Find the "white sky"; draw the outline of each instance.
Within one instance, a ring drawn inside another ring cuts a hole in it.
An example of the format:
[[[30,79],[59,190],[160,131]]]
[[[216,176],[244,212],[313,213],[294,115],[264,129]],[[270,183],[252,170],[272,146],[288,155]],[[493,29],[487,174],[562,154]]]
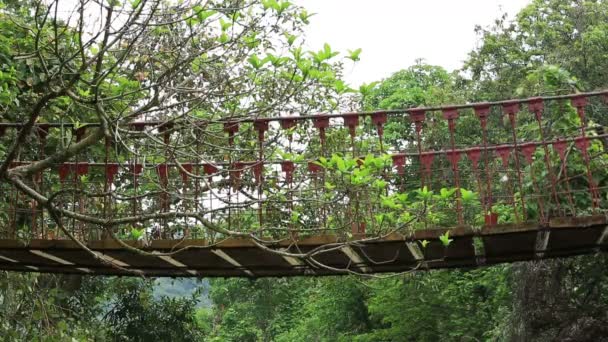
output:
[[[295,3],[315,14],[306,30],[307,48],[317,50],[326,42],[335,50],[346,53],[347,49],[362,48],[361,59],[352,69],[349,64],[345,71],[345,80],[353,86],[382,79],[397,71],[412,65],[417,58],[423,58],[427,63],[441,66],[450,71],[460,67],[467,54],[478,44],[478,37],[474,31],[475,25],[488,26],[505,11],[511,18],[531,0],[375,0],[371,1],[355,0],[296,0]]]

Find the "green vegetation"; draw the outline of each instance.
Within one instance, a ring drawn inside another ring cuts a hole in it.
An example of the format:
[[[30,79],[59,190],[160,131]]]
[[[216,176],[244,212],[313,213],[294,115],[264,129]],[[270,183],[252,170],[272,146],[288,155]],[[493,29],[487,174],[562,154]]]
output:
[[[199,118],[212,119],[293,109],[336,110],[350,105],[363,110],[386,109],[564,93],[608,87],[608,2],[601,0],[534,0],[511,22],[499,18],[492,28],[479,28],[481,47],[471,52],[461,71],[450,72],[422,61],[383,80],[353,90],[340,79],[343,65],[366,57],[358,48],[342,56],[328,45],[312,52],[302,50],[300,34],[311,14],[287,1],[211,1],[208,6],[194,5],[182,12],[173,12],[161,2],[138,0],[124,3],[134,11],[152,6],[180,25],[152,24],[140,33],[125,31],[127,45],[105,50],[108,42],[81,47],[85,33],[65,23],[49,24],[30,1],[0,0],[0,110],[2,121],[63,121],[77,124],[91,120],[144,117],[150,111],[186,111]],[[600,254],[567,259],[493,266],[479,269],[417,272],[376,279],[345,277],[274,279],[218,279],[181,285],[186,295],[168,296],[167,283],[159,286],[152,280],[30,274],[0,273],[0,333],[6,341],[105,341],[563,341],[598,341],[608,335],[608,257]],[[327,173],[322,190],[328,200],[347,192],[361,204],[358,210],[375,212],[369,233],[381,235],[401,226],[411,229],[432,225],[446,225],[455,218],[441,212],[454,204],[455,189],[444,185],[384,194],[383,167],[391,161],[385,156],[365,156],[359,166],[356,158],[335,152],[317,162]],[[412,125],[403,121],[386,125],[384,139],[396,147],[416,138]],[[478,194],[470,189],[460,189],[467,223],[482,225]],[[85,153],[75,148],[70,136],[50,135],[48,152]],[[296,207],[286,221],[306,228],[316,216],[315,207]],[[553,119],[556,130],[566,131],[581,124],[571,107]],[[599,132],[608,124],[608,112],[590,107],[589,118]],[[516,213],[510,207],[498,202],[494,208],[501,222],[514,222]],[[439,123],[430,129],[433,143],[445,146],[447,126]],[[28,157],[35,150],[1,145],[0,154],[5,159],[13,152]],[[364,222],[372,219],[350,212],[347,203],[336,203],[332,210]],[[255,156],[256,148],[245,148],[252,137],[235,137],[235,145],[243,147],[241,157]],[[327,150],[338,149],[347,132],[327,135]],[[524,121],[520,126],[521,136],[537,137],[537,127]],[[163,93],[172,89],[178,101],[158,106]],[[123,236],[143,238],[143,231],[132,223]],[[327,230],[346,225],[338,216],[328,218]],[[478,144],[473,135],[461,134],[459,143]],[[587,197],[575,198],[578,208],[591,206]],[[2,181],[18,182],[13,177],[0,167]],[[303,157],[278,150],[285,161]],[[149,145],[150,156],[162,162],[164,157]],[[130,206],[115,206],[117,215],[130,211]],[[102,126],[93,133],[100,140],[107,133]],[[443,245],[450,246],[449,231],[440,237]],[[477,126],[463,121],[461,129],[474,131]],[[27,177],[40,170],[33,166],[22,171]],[[0,213],[4,213],[10,199],[2,197]],[[536,207],[523,208],[532,217],[538,214]],[[582,164],[573,162],[572,171],[583,171]],[[86,153],[101,155],[96,145]],[[123,3],[113,1],[107,6],[119,8]],[[28,34],[34,25],[41,36]],[[223,157],[220,151],[210,151],[212,157]],[[603,144],[596,145],[597,153],[603,153]],[[207,101],[198,101],[203,92]],[[10,219],[0,216],[0,224]]]

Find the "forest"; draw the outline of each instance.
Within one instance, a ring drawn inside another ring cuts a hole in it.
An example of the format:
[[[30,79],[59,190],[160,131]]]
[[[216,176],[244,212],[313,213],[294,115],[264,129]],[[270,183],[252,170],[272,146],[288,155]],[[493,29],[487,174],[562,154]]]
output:
[[[490,27],[476,27],[479,46],[470,52],[459,70],[448,70],[420,61],[383,79],[353,89],[342,78],[345,68],[365,57],[365,50],[333,51],[329,43],[317,51],[304,51],[302,34],[311,14],[286,0],[215,0],[175,5],[158,0],[99,1],[109,21],[125,22],[112,35],[102,19],[98,24],[98,35],[85,44],[84,19],[95,15],[84,13],[89,1],[82,0],[76,10],[65,15],[57,12],[59,0],[0,0],[0,113],[2,122],[23,122],[31,127],[42,118],[46,122],[64,120],[75,126],[98,118],[102,125],[80,143],[63,147],[63,137],[51,137],[47,150],[58,149],[56,161],[82,153],[88,142],[115,135],[111,128],[112,120],[137,118],[143,113],[165,119],[164,114],[186,110],[198,118],[215,119],[243,113],[360,111],[409,108],[594,91],[608,88],[608,0],[533,0],[511,20],[501,13]],[[0,272],[0,333],[6,341],[474,341],[608,341],[608,258],[603,253],[575,257],[512,263],[472,269],[433,270],[371,276],[351,275],[322,277],[162,279]],[[27,189],[7,165],[18,156],[30,156],[35,150],[27,148],[31,135],[16,135],[13,143],[0,145],[0,182]],[[414,137],[411,124],[390,123],[384,129],[386,143]],[[588,126],[601,135],[608,124],[608,111],[599,107],[588,112]],[[63,231],[62,217],[70,214],[49,204],[45,208],[58,231]],[[138,227],[143,215],[115,235],[139,238],[146,232]],[[572,107],[554,124],[572,127],[580,124]],[[506,206],[497,209],[499,223],[515,222],[518,215]],[[241,234],[209,224],[201,234]],[[30,176],[48,166],[42,162],[23,167],[21,173]],[[347,132],[327,138],[328,148],[338,149]],[[521,125],[522,135],[538,134],[534,125]],[[575,198],[577,207],[588,208],[592,205],[587,198]],[[433,137],[439,140],[448,130],[439,126]],[[162,155],[153,144],[144,147],[154,156]],[[604,142],[596,144],[601,158],[606,158]],[[131,209],[116,202],[115,211],[121,214]],[[318,207],[302,208],[293,221]],[[255,148],[240,150],[244,156],[258,153]],[[11,220],[0,212],[0,225]],[[95,220],[82,216],[83,227]],[[0,208],[8,206],[9,199],[3,196]],[[90,156],[103,154],[102,149],[90,151]],[[534,216],[536,208],[529,207],[526,212]],[[121,196],[133,195],[126,188]]]

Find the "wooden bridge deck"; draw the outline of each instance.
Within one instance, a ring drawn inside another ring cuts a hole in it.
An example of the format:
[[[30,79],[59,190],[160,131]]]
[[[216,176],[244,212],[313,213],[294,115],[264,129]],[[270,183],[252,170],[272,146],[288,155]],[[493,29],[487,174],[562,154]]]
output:
[[[446,229],[417,231],[414,236],[408,237],[394,235],[380,241],[354,242],[339,249],[315,255],[315,260],[329,267],[317,267],[309,260],[286,257],[263,250],[248,240],[228,239],[212,247],[202,240],[156,240],[141,249],[151,252],[170,252],[183,247],[189,248],[170,256],[145,256],[124,248],[114,241],[94,241],[87,244],[98,256],[121,266],[122,270],[101,261],[69,240],[32,240],[28,244],[15,240],[0,240],[0,269],[9,271],[67,273],[98,275],[136,275],[125,270],[137,270],[145,276],[198,277],[216,277],[318,276],[344,273],[346,269],[361,273],[403,272],[414,269],[467,268],[509,262],[559,257],[608,251],[608,222],[605,216],[589,216],[576,218],[562,218],[551,220],[548,225],[541,227],[536,224],[498,225],[477,230],[459,226],[450,230],[451,244],[446,249],[438,238]],[[268,247],[275,249],[285,249],[306,251],[340,241],[334,236],[320,235],[299,240],[296,247],[289,240]],[[428,245],[424,249],[418,241],[429,240]]]

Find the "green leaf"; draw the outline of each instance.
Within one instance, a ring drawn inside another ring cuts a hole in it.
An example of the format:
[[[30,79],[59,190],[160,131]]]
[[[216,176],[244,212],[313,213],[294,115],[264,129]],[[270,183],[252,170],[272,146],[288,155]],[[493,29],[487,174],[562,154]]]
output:
[[[222,32],[223,31],[225,31],[233,25],[233,23],[228,21],[224,21],[221,17],[220,19],[220,24]]]
[[[316,164],[323,167],[324,168],[328,168],[329,164],[329,161],[324,157],[320,157],[318,161],[314,162]]]
[[[280,6],[277,2],[276,0],[262,0],[261,2],[263,6],[266,10],[270,8],[276,10],[280,8]]]
[[[293,56],[295,61],[298,62],[302,59],[303,52],[301,47],[298,47],[293,49],[292,48],[291,52]]]
[[[295,223],[299,221],[300,215],[300,213],[295,211],[293,212],[292,213],[290,219],[291,223]]]
[[[386,188],[386,187],[388,183],[386,181],[379,179],[378,179],[374,181],[373,186],[376,188],[381,190],[382,189]]]
[[[218,39],[220,42],[221,43],[225,44],[226,43],[230,40],[229,36],[224,32],[225,33],[222,33],[220,37]]]
[[[252,66],[253,68],[258,69],[263,65],[263,62],[259,58],[257,55],[253,54],[247,60]]]
[[[442,188],[440,191],[440,198],[443,199],[447,199],[449,198],[455,193],[456,189],[452,189]]]
[[[445,247],[449,246],[449,244],[454,240],[449,238],[449,231],[447,231],[439,237],[439,239]]]
[[[360,60],[360,58],[359,56],[363,49],[359,48],[353,51],[349,50],[348,49],[349,56],[346,57],[350,59],[354,61],[356,61],[355,62]]]
[[[204,8],[202,6],[198,5],[194,7],[195,12],[197,17],[200,21],[200,22],[204,22],[207,19],[218,12],[214,11],[215,10],[204,10]]]
[[[461,188],[460,191],[463,202],[468,203],[475,201],[477,199],[477,195],[475,192]]]
[[[297,38],[297,36],[295,35],[290,34],[286,33],[285,35],[287,39],[287,42],[289,46],[292,46],[295,41]]]
[[[399,222],[402,223],[410,223],[412,220],[412,214],[409,212],[406,211],[402,213],[401,214],[399,217]]]
[[[425,186],[421,189],[415,190],[415,191],[421,199],[426,200],[432,199],[433,191],[429,191],[427,186]]]
[[[429,243],[429,241],[425,239],[426,240],[419,241],[422,247],[422,248],[426,248]]]
[[[277,9],[278,14],[280,15],[289,8],[292,4],[291,2],[287,1],[282,1],[279,5]]]
[[[131,233],[131,238],[138,240],[143,237],[143,229],[139,230],[135,228],[131,228],[130,235]]]
[[[392,209],[402,209],[402,205],[397,203],[395,203],[394,198],[391,196],[385,196],[381,195],[381,202],[382,206]]]
[[[340,94],[344,93],[348,88],[343,80],[336,80],[334,83],[334,87],[337,93]]]
[[[309,24],[309,18],[315,14],[313,13],[309,14],[304,8],[303,11],[302,9],[298,15],[299,19],[305,24]]]
[[[324,185],[327,190],[332,190],[336,188],[336,186],[331,183],[327,181],[326,181]]]

